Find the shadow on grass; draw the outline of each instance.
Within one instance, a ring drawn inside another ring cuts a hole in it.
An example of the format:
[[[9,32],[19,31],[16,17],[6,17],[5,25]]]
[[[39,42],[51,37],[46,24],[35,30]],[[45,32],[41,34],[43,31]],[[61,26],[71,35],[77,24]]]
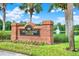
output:
[[[66,48],[67,51],[78,52],[79,52],[79,48],[75,48],[75,50],[69,49],[71,48]]]

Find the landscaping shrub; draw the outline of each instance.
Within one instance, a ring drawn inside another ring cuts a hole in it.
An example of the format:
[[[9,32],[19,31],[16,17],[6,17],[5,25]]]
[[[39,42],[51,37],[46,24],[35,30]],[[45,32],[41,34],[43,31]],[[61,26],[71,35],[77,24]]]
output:
[[[54,42],[58,42],[56,43],[60,42],[64,43],[62,42],[68,42],[68,40],[65,34],[54,34]]]
[[[74,35],[79,35],[79,31],[74,31]]]
[[[11,35],[10,31],[0,31],[0,40],[10,40]]]
[[[47,45],[47,43],[42,42],[30,41],[15,41],[15,43],[21,43],[26,44],[37,45]]]

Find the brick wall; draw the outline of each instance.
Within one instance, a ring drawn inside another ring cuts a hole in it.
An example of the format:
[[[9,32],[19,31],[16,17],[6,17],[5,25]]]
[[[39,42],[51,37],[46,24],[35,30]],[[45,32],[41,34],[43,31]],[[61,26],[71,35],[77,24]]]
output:
[[[51,21],[43,21],[41,26],[36,26],[36,25],[32,23],[28,23],[29,26],[30,24],[33,28],[34,29],[38,29],[40,31],[40,35],[38,36],[32,35],[34,36],[30,35],[32,36],[22,35],[20,35],[20,30],[22,29],[26,29],[24,28],[28,25],[22,26],[18,24],[12,24],[11,27],[12,32],[11,35],[11,40],[14,41],[18,40],[23,41],[30,41],[43,42],[49,44],[50,44],[54,43],[53,34],[52,36],[53,27],[52,29],[53,25],[53,22]]]

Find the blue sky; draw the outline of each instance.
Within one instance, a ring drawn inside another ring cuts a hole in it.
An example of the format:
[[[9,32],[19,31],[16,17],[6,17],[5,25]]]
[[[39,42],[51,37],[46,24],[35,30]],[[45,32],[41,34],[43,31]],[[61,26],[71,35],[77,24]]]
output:
[[[42,3],[42,5],[43,11],[42,11],[38,14],[37,15],[34,11],[33,18],[32,22],[37,23],[39,23],[43,21],[44,20],[52,20],[54,23],[55,24],[59,23],[64,24],[65,24],[64,15],[64,11],[63,11],[60,9],[58,9],[54,10],[54,9],[50,12],[48,12],[48,11],[50,4],[51,3]],[[24,13],[24,11],[20,10],[18,6],[20,6],[20,4],[19,3],[16,3],[12,4],[7,4],[7,5],[6,9],[7,7],[6,14],[7,12],[6,17],[6,21],[13,21],[13,20],[17,22],[23,21],[27,21],[28,23],[29,19],[29,13],[25,14],[27,13]],[[75,8],[73,8],[74,20],[74,24],[79,24],[78,22],[79,22],[78,18],[79,20],[79,9]],[[2,20],[2,14],[0,11],[0,17]]]

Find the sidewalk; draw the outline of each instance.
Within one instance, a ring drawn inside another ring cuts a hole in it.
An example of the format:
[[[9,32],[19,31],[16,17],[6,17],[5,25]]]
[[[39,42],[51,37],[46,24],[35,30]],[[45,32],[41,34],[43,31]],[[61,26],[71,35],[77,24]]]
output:
[[[23,54],[12,52],[8,51],[0,50],[0,56],[28,56]]]

